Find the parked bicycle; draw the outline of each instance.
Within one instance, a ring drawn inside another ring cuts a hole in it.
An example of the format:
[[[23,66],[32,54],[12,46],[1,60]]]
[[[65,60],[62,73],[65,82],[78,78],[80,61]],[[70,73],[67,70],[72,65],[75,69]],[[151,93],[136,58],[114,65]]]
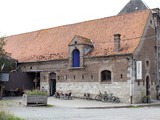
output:
[[[55,92],[54,97],[56,98],[65,99],[63,100],[68,100],[72,99],[71,93],[72,94],[71,92],[64,92],[66,93],[60,92]]]
[[[112,93],[111,92],[108,96],[108,101],[106,102],[112,102],[119,103],[120,101],[121,100],[117,97],[112,95],[114,94]]]
[[[115,95],[114,97],[112,93],[108,94],[107,93],[106,91],[102,94],[100,91],[99,94],[95,96],[95,100],[105,102],[112,102],[119,103],[120,101],[121,100],[117,97]]]
[[[91,100],[92,98],[90,93],[84,93],[84,99]]]
[[[100,91],[99,94],[95,96],[95,100],[100,101],[106,102],[108,99],[108,95],[106,91],[102,94]]]

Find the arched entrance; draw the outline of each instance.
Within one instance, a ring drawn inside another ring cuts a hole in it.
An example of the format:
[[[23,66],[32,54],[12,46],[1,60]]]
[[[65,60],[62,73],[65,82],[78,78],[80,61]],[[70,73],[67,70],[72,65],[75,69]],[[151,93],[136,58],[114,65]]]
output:
[[[148,96],[149,98],[150,94],[150,80],[148,75],[146,78],[146,96]]]
[[[50,96],[53,96],[55,94],[56,90],[56,74],[54,73],[50,73],[49,76],[49,88]]]

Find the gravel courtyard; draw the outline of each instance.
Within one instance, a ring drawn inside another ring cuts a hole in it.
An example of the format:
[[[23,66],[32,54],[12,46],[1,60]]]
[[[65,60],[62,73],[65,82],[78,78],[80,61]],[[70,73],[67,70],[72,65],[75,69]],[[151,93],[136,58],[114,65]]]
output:
[[[76,108],[79,106],[83,107],[84,106],[89,105],[87,106],[91,106],[91,104],[95,104],[92,106],[102,105],[106,105],[106,103],[98,102],[96,100],[96,102],[81,100],[71,100],[67,101],[63,100],[58,100],[53,98],[49,98],[49,104],[57,103],[56,105],[48,107],[28,107],[24,106],[21,102],[22,100],[21,98],[7,99],[6,98],[0,101],[1,108],[2,108],[9,112],[26,120],[160,120],[160,107],[146,107],[122,108],[102,109],[86,109]],[[64,103],[67,105],[62,105]]]

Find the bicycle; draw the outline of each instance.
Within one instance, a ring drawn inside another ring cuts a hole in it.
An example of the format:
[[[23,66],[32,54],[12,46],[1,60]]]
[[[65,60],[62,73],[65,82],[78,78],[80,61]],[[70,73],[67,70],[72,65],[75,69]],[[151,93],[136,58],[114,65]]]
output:
[[[95,100],[104,102],[108,101],[108,95],[106,91],[105,91],[103,95],[100,91],[99,94],[95,96]]]
[[[114,94],[112,93],[108,95],[108,102],[110,102],[119,103],[120,101],[121,100],[117,97],[112,95]]]

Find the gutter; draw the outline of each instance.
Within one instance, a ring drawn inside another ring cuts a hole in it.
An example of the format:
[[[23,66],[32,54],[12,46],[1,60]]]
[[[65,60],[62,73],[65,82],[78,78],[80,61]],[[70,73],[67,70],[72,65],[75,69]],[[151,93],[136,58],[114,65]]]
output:
[[[115,54],[104,56],[106,55],[100,56],[94,56],[92,57],[88,56],[84,56],[85,59],[100,58],[109,57],[121,56],[125,56],[132,55],[132,53],[126,53],[122,54]],[[38,63],[42,62],[46,62],[57,61],[68,61],[68,58],[63,58],[65,59],[59,59],[49,60],[35,61],[30,61],[22,62],[18,62],[19,64],[28,63],[34,63],[38,62]]]

